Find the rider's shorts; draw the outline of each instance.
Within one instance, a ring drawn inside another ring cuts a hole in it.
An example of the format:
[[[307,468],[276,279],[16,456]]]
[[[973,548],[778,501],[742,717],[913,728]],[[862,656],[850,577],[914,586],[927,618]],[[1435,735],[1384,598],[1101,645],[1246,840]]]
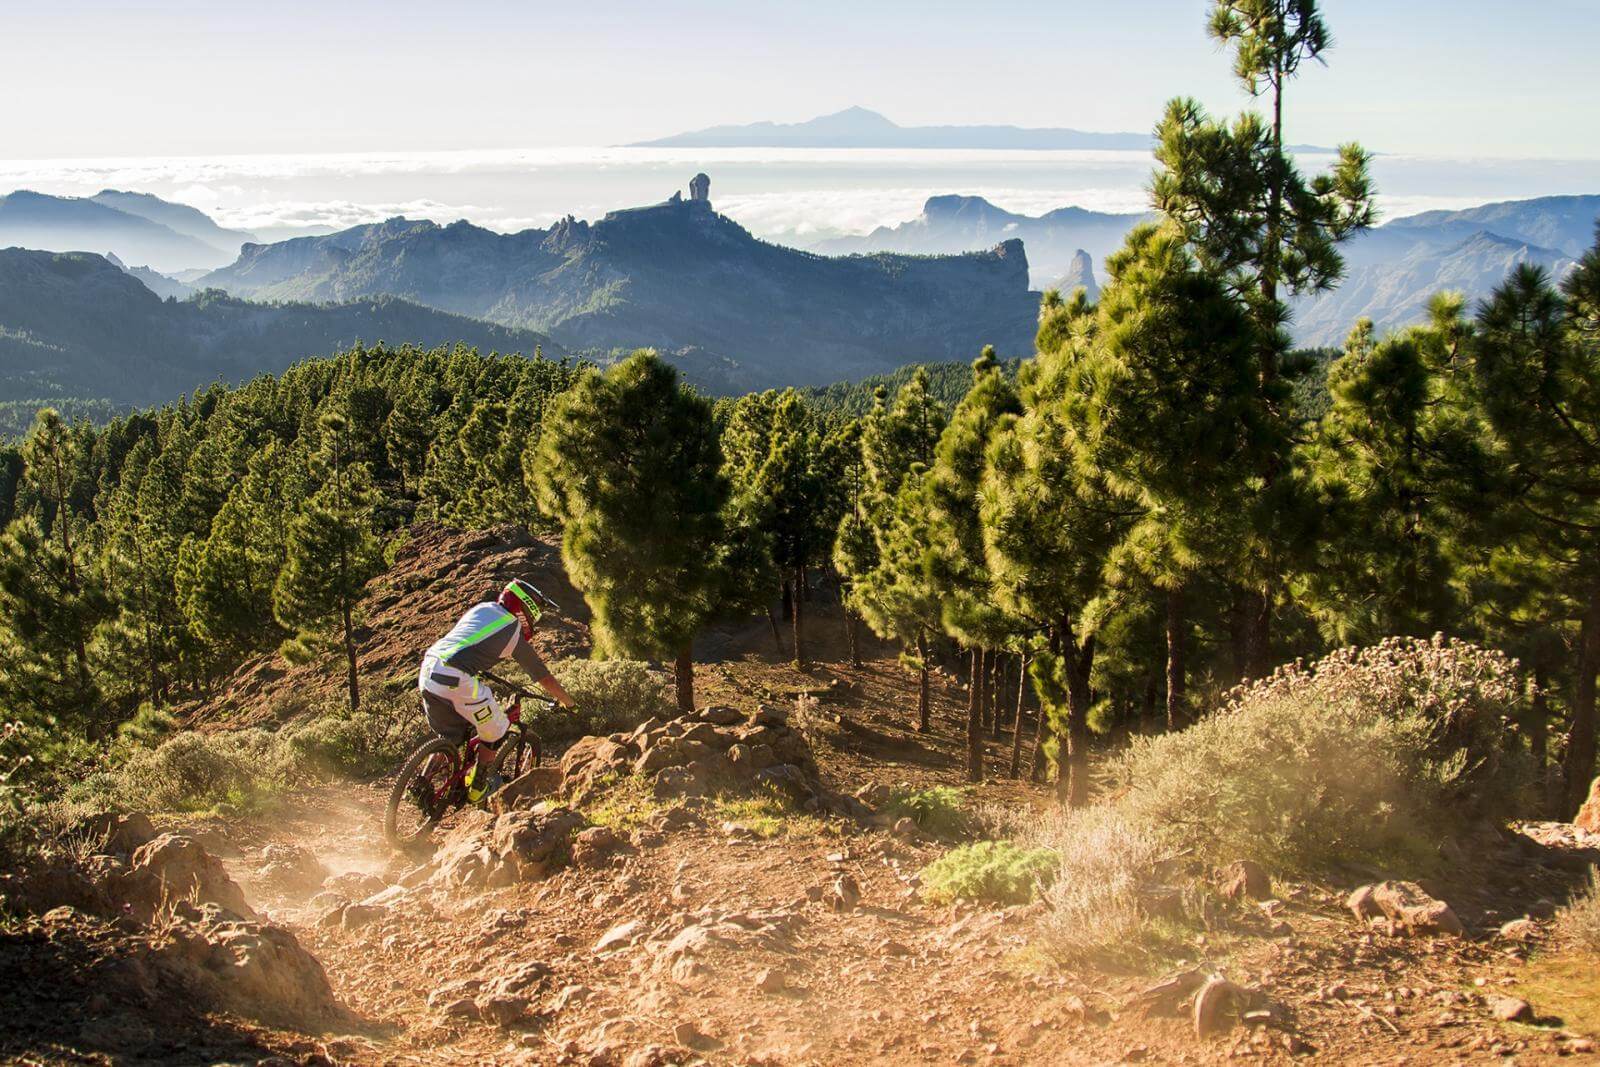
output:
[[[509,729],[509,720],[490,689],[476,678],[449,666],[435,656],[424,657],[419,674],[418,685],[430,727],[440,736],[459,744],[464,743],[474,730],[485,743],[497,743]]]

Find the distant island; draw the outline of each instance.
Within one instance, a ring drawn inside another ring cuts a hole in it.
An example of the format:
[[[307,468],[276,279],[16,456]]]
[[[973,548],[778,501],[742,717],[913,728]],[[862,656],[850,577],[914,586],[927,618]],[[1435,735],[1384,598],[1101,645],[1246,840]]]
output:
[[[1118,132],[1093,132],[1062,128],[1025,128],[1006,125],[948,126],[900,126],[882,114],[862,107],[854,107],[799,123],[758,122],[746,125],[722,125],[634,144],[627,147],[777,147],[824,148],[1001,149],[1061,150],[1068,149],[1147,150],[1153,141],[1148,133]]]

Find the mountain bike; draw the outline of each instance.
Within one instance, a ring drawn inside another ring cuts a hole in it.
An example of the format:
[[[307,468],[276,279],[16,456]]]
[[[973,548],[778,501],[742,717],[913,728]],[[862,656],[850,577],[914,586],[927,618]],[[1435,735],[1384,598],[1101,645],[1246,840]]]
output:
[[[444,816],[468,803],[467,776],[476,764],[482,741],[474,735],[461,745],[437,736],[418,747],[403,764],[389,796],[384,819],[384,836],[392,847],[401,850],[424,839]],[[539,764],[541,753],[539,738],[521,718],[524,699],[554,707],[557,701],[486,672],[481,677],[514,695],[506,713],[510,726],[501,741],[492,768],[507,784]]]

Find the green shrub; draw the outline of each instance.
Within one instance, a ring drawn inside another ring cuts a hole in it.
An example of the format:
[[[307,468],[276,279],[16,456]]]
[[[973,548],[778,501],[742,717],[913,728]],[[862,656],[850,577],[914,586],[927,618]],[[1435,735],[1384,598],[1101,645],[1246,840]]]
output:
[[[924,832],[940,836],[956,836],[966,831],[972,822],[963,808],[965,797],[963,789],[946,786],[939,786],[921,790],[913,791],[902,787],[894,791],[884,809],[894,819],[910,817]]]
[[[136,750],[120,765],[106,764],[67,790],[68,800],[142,811],[198,811],[225,805],[248,810],[260,809],[297,778],[294,753],[279,735],[257,729],[207,734],[182,731],[153,748]]]
[[[664,681],[652,673],[647,664],[638,661],[570,659],[551,664],[552,671],[576,702],[575,712],[530,702],[524,705],[524,719],[543,741],[565,741],[592,734],[599,735],[628,730],[653,717],[666,719],[675,714],[675,706],[666,696]]]
[[[1041,888],[1049,885],[1058,871],[1058,858],[1051,849],[1039,847],[1025,847],[1004,840],[976,842],[955,848],[920,871],[923,897],[935,903],[945,903],[956,900],[982,900],[1008,904],[1030,902]]]
[[[1346,862],[1393,862],[1425,866],[1442,838],[1476,817],[1507,815],[1525,801],[1529,766],[1512,732],[1523,690],[1512,662],[1500,654],[1455,641],[1394,639],[1369,648],[1336,652],[1311,668],[1297,665],[1236,693],[1226,708],[1182,731],[1154,738],[1136,738],[1111,770],[1126,791],[1118,803],[1128,823],[1156,828],[1166,838],[1217,864],[1251,858],[1275,870],[1311,872]]]
[[[385,700],[368,698],[359,711],[351,712],[339,699],[317,706],[312,717],[292,729],[286,737],[296,765],[302,773],[367,777],[394,772],[407,755],[430,734],[418,700],[414,693]]]
[[[1106,804],[1047,818],[1027,839],[1056,853],[1058,876],[1049,891],[1048,943],[1059,957],[1075,960],[1138,959],[1196,931],[1213,905],[1203,879],[1216,865],[1252,858],[1274,873],[1316,874],[1352,862],[1424,872],[1436,862],[1440,843],[1478,819],[1509,815],[1525,802],[1529,765],[1513,727],[1524,691],[1513,662],[1501,654],[1456,641],[1393,638],[1365,649],[1344,649],[1309,667],[1297,664],[1231,694],[1226,707],[1184,730],[1154,738],[1135,738],[1110,768],[1117,790]]]

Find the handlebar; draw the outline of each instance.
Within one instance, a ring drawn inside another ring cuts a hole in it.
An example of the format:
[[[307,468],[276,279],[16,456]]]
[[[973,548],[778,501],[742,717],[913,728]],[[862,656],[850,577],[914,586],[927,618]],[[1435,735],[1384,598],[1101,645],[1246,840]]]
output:
[[[520,698],[532,699],[554,707],[558,702],[547,694],[536,693],[493,673],[485,671],[480,674],[487,681],[514,693]]]

